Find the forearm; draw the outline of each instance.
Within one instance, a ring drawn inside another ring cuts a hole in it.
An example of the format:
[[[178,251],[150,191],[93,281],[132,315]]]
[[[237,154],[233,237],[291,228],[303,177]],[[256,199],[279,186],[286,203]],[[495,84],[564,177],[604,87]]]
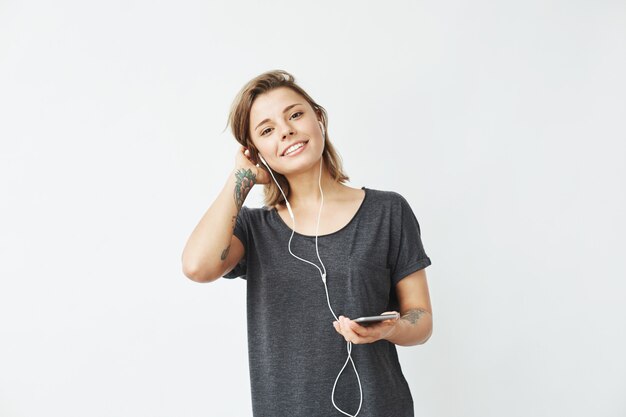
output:
[[[208,277],[218,274],[224,261],[227,257],[237,217],[245,199],[255,182],[255,175],[248,169],[239,169],[231,172],[222,190],[216,199],[205,213],[189,237],[182,254],[183,271],[189,278],[200,281],[206,281]]]
[[[400,318],[396,322],[391,333],[385,339],[397,345],[406,346],[411,346],[425,343],[429,339],[432,332],[432,314],[423,309],[419,308],[409,310],[403,313]]]

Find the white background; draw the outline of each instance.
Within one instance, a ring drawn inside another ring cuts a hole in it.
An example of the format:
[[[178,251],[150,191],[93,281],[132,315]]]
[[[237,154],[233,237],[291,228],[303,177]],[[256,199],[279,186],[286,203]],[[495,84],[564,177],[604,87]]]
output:
[[[278,68],[287,70],[329,112],[329,135],[342,157],[353,186],[397,191],[407,198],[420,222],[424,246],[433,263],[427,270],[434,313],[434,335],[425,345],[399,348],[403,368],[414,397],[417,417],[626,416],[626,269],[624,262],[626,166],[626,2],[597,0],[331,2],[117,1],[20,1],[0,0],[0,417],[177,417],[250,415],[244,280],[198,284],[183,276],[180,257],[189,234],[222,188],[234,162],[237,144],[225,126],[230,103],[244,83],[261,72]],[[254,189],[245,205],[260,206],[261,189]]]

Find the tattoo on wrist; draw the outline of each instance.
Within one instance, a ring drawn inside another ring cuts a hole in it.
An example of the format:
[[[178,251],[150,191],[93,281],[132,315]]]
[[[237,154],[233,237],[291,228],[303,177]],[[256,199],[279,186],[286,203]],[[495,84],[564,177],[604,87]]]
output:
[[[406,312],[401,318],[407,321],[412,324],[416,324],[417,322],[423,315],[428,314],[428,311],[425,310],[420,308],[421,309],[413,309]]]
[[[231,246],[229,243],[229,246],[223,250],[222,254],[221,255],[221,260],[224,261],[227,257]]]
[[[256,181],[256,175],[249,169],[240,169],[235,173],[236,179],[234,194],[235,203],[238,210],[242,207],[244,201],[247,195]]]

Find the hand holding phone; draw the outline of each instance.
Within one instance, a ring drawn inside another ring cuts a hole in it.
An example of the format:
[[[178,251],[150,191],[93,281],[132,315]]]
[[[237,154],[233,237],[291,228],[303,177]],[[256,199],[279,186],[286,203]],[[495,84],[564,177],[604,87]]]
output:
[[[355,344],[372,343],[385,338],[391,335],[397,327],[398,321],[401,314],[395,311],[390,312],[385,312],[378,316],[370,316],[362,317],[352,320],[347,317],[340,315],[337,321],[333,322],[334,329],[347,341]]]
[[[394,312],[392,313],[386,313],[376,316],[369,316],[353,319],[353,321],[360,324],[360,325],[367,326],[371,324],[387,320],[393,319],[397,319],[400,317],[400,313]]]

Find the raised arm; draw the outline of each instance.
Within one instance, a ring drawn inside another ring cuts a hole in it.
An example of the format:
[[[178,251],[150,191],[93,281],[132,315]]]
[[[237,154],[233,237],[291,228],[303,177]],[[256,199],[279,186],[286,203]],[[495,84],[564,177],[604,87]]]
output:
[[[267,181],[269,176],[267,172],[255,166],[250,159],[248,152],[244,147],[239,147],[236,159],[236,167],[230,174],[222,190],[215,200],[205,213],[189,237],[182,254],[182,265],[183,273],[190,279],[197,282],[210,282],[216,280],[235,266],[240,260],[244,254],[243,244],[233,234],[238,214],[246,197],[253,186],[261,180]]]

